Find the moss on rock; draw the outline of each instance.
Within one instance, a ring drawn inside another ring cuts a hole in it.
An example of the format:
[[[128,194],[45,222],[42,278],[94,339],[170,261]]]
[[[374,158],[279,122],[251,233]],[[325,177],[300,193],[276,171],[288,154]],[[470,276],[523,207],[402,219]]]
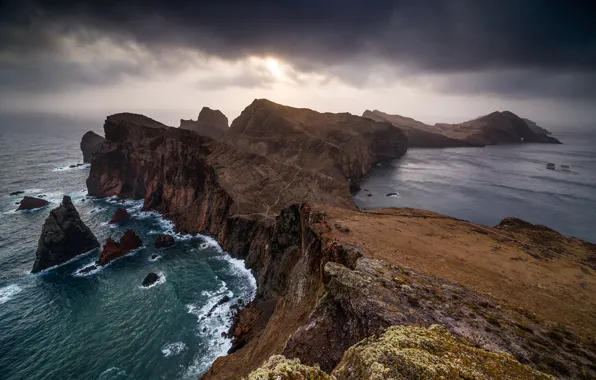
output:
[[[382,336],[368,338],[349,348],[332,374],[339,380],[350,379],[372,380],[391,379],[464,379],[468,380],[493,379],[509,379],[513,380],[534,379],[552,379],[554,378],[520,363],[511,355],[504,353],[496,353],[472,347],[463,341],[455,338],[444,328],[438,325],[433,325],[428,328],[412,326],[391,326]]]
[[[271,357],[258,369],[254,371],[249,375],[248,380],[335,380],[335,377],[329,375],[318,368],[304,365],[297,359],[289,360],[279,354]]]

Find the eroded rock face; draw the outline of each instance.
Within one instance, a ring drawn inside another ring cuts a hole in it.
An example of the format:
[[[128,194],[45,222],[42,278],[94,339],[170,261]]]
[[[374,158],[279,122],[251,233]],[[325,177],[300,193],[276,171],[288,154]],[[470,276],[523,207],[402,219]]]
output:
[[[65,262],[73,258],[78,255],[99,247],[99,243],[91,231],[82,221],[70,197],[64,196],[62,203],[59,207],[51,211],[43,226],[36,253],[36,259],[32,271],[34,273]]]
[[[187,130],[167,127],[141,115],[120,114],[108,117],[105,124],[106,139],[101,152],[94,157],[87,183],[89,194],[100,197],[116,195],[144,200],[144,208],[158,210],[174,221],[178,230],[185,232],[208,232],[214,236],[225,236],[236,223],[248,227],[254,223],[250,220],[260,217],[274,218],[279,212],[297,199],[355,209],[346,181],[333,178],[312,170],[304,169],[259,155],[240,151]],[[229,218],[240,218],[232,223]]]
[[[142,246],[142,241],[135,233],[133,230],[127,229],[119,242],[117,242],[110,238],[107,239],[99,258],[96,264],[102,266],[116,259],[125,255],[131,251]]]
[[[258,99],[248,106],[232,124],[224,139],[227,143],[245,151],[268,156],[307,169],[311,169],[343,181],[348,180],[352,189],[356,189],[362,177],[368,173],[377,162],[401,157],[407,151],[407,139],[402,131],[385,122],[379,122],[346,113],[337,114],[329,113],[321,113],[308,109],[293,108],[274,103],[265,99]]]
[[[166,234],[161,234],[159,235],[158,235],[154,244],[156,248],[166,248],[175,245],[175,241],[173,236]]]
[[[213,110],[207,107],[204,107],[199,114],[197,121],[189,120],[181,120],[180,128],[191,130],[203,136],[209,137],[216,140],[220,140],[227,131],[229,126],[227,117],[219,110]]]
[[[83,154],[83,162],[90,163],[94,154],[100,151],[103,142],[105,138],[89,130],[83,137],[80,144],[80,147]]]
[[[111,219],[109,223],[110,224],[118,224],[124,222],[128,220],[130,216],[127,210],[123,208],[118,208]]]
[[[17,211],[22,210],[30,210],[40,208],[49,205],[49,202],[43,199],[38,198],[34,197],[26,196],[20,201]]]

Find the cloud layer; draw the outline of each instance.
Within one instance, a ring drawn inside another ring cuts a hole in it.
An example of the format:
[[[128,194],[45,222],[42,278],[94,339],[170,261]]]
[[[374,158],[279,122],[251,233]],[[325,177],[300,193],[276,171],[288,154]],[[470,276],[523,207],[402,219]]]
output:
[[[253,57],[276,56],[288,63],[296,73],[325,75],[356,87],[375,87],[394,81],[422,81],[434,91],[462,94],[488,94],[497,96],[596,99],[596,24],[593,20],[596,5],[593,1],[487,0],[420,1],[414,0],[252,0],[189,1],[179,0],[82,0],[78,1],[2,0],[0,4],[0,91],[39,92],[63,91],[75,87],[105,85],[125,77],[150,77],[179,71],[184,68],[208,65],[209,58],[232,62]],[[246,71],[197,81],[205,89],[234,86],[245,88],[270,86],[271,78],[259,71]]]

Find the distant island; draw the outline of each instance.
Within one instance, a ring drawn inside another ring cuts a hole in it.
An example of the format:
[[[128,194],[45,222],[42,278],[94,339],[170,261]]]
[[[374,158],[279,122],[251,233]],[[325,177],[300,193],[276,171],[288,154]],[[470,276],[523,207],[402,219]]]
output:
[[[494,145],[498,144],[528,142],[558,144],[562,143],[550,135],[550,132],[528,119],[523,119],[509,111],[495,112],[472,120],[457,124],[438,123],[434,125],[429,125],[408,117],[388,114],[377,110],[372,111],[366,110],[362,116],[377,121],[386,121],[404,130],[408,138],[410,147],[438,148]]]
[[[255,274],[258,286],[256,298],[236,314],[236,322],[228,333],[234,344],[228,355],[218,358],[202,379],[278,378],[347,379],[376,379],[384,373],[397,378],[440,376],[447,379],[466,377],[526,379],[589,378],[596,375],[594,346],[588,341],[596,336],[596,329],[589,311],[596,303],[591,275],[596,269],[596,245],[512,217],[491,228],[423,210],[405,209],[358,210],[350,194],[379,163],[400,158],[411,147],[479,146],[502,143],[527,142],[559,143],[555,139],[510,112],[497,112],[462,124],[429,126],[412,119],[367,110],[362,117],[344,113],[324,113],[281,105],[264,99],[256,99],[226,128],[221,112],[204,108],[197,121],[181,121],[181,128],[169,127],[142,115],[125,113],[108,116],[104,124],[105,138],[99,150],[93,152],[87,186],[90,196],[142,199],[146,210],[156,210],[175,223],[178,232],[210,234],[229,253],[244,260]]]

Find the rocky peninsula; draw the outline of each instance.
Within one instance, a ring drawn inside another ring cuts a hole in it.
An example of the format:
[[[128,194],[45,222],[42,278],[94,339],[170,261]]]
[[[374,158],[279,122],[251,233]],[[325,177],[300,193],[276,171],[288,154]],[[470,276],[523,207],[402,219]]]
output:
[[[87,185],[90,195],[143,199],[145,209],[158,210],[175,223],[177,231],[212,235],[230,254],[243,259],[256,275],[258,288],[256,299],[239,312],[231,332],[235,342],[234,352],[217,360],[203,379],[236,379],[244,377],[276,376],[276,368],[295,368],[303,375],[313,369],[313,378],[357,379],[362,368],[384,368],[397,376],[430,373],[432,366],[412,366],[414,372],[366,352],[417,350],[413,342],[423,342],[423,349],[438,347],[432,352],[417,351],[422,358],[437,355],[446,378],[457,378],[450,369],[460,353],[484,359],[484,363],[466,365],[463,373],[483,375],[498,373],[507,378],[588,378],[595,376],[596,298],[595,293],[596,245],[510,218],[497,227],[482,226],[422,210],[402,209],[359,211],[349,193],[379,163],[401,157],[408,148],[406,133],[392,124],[347,114],[322,113],[284,106],[260,98],[247,107],[219,141],[189,130],[169,127],[139,114],[109,115],[104,125],[106,140],[93,158]]]
[[[491,145],[526,142],[560,144],[561,142],[549,134],[551,133],[530,120],[521,118],[510,111],[496,112],[468,121],[457,124],[438,123],[434,125],[428,125],[417,120],[399,115],[392,115],[376,110],[372,111],[366,110],[362,116],[373,120],[390,122],[395,126],[405,131],[409,141],[409,147],[430,148],[463,147],[481,147],[487,145]]]

